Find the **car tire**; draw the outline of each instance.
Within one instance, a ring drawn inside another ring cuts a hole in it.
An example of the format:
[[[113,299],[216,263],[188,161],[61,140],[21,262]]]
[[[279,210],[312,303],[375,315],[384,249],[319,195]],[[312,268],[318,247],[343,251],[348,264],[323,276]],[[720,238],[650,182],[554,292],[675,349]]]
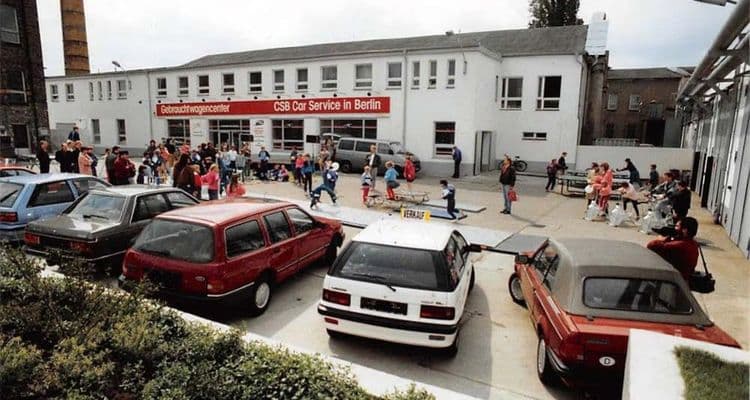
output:
[[[268,274],[263,274],[256,280],[255,284],[251,287],[249,303],[249,311],[251,316],[258,316],[264,313],[268,307],[272,296],[271,280]]]
[[[559,380],[559,378],[556,373],[552,368],[549,361],[549,357],[547,353],[547,348],[546,343],[541,334],[538,340],[537,353],[536,368],[539,380],[546,386],[555,386]]]
[[[348,173],[352,172],[352,166],[350,162],[348,161],[341,161],[340,164],[340,168],[343,173]]]
[[[336,260],[338,248],[337,244],[338,240],[338,236],[334,236],[331,242],[327,248],[322,260],[327,266],[331,266],[334,262]]]
[[[341,332],[329,329],[326,329],[326,331],[328,335],[331,339],[341,339],[345,337],[347,335]]]
[[[469,285],[469,292],[470,294],[473,290],[475,285],[475,272],[473,266],[472,267]]]
[[[510,277],[508,283],[508,288],[510,296],[514,303],[525,307],[526,303],[521,289],[521,285],[520,278],[517,273],[513,273]]]

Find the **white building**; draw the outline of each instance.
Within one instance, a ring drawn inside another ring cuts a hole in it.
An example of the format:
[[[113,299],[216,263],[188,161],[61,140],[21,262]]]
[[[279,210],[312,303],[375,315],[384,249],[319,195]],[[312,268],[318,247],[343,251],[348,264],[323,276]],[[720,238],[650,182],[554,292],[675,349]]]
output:
[[[145,148],[149,140],[170,137],[196,144],[208,141],[234,144],[252,139],[256,149],[261,143],[274,150],[287,151],[293,146],[304,147],[309,135],[330,132],[401,142],[421,159],[425,173],[444,176],[452,170],[451,149],[454,144],[464,152],[462,174],[469,175],[493,168],[505,152],[528,161],[531,168],[541,169],[548,160],[568,150],[570,160],[574,160],[586,102],[586,88],[589,72],[586,49],[588,26],[497,31],[315,45],[206,56],[175,67],[47,78],[50,125],[57,132],[67,133],[74,124],[79,126],[84,140],[100,149],[116,145],[136,151]]]

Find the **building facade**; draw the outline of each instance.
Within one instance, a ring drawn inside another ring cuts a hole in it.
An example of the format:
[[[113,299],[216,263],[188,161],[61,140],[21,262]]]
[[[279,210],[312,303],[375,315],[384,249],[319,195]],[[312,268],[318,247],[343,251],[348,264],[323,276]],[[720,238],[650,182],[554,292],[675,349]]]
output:
[[[498,31],[341,43],[263,50],[206,56],[177,67],[47,78],[50,118],[54,129],[62,134],[77,124],[84,138],[99,148],[115,145],[135,150],[144,149],[149,141],[170,137],[180,142],[189,141],[193,145],[208,141],[233,145],[250,140],[256,150],[262,145],[279,153],[298,147],[309,151],[317,134],[329,133],[397,141],[420,158],[424,170],[433,176],[452,173],[451,148],[456,145],[463,151],[463,174],[467,175],[494,168],[504,154],[517,155],[528,161],[532,168],[542,169],[546,161],[566,150],[574,159],[584,108],[588,67],[586,54],[587,26],[565,27]]]
[[[46,135],[49,127],[41,45],[36,2],[20,0],[0,0],[0,153],[5,157],[11,156],[16,152],[27,152],[34,148],[37,137]]]

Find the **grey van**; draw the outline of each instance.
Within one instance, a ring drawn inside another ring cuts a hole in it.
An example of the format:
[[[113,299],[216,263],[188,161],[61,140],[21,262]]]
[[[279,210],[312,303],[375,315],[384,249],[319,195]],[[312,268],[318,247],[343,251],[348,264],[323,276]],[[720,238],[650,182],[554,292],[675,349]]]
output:
[[[385,171],[384,165],[388,161],[393,161],[400,177],[402,176],[406,150],[402,147],[400,143],[384,140],[343,137],[337,142],[336,160],[340,165],[341,172],[357,172],[362,171],[365,164],[367,155],[370,153],[370,146],[374,144],[377,148],[377,152],[381,159],[381,167],[378,172],[381,176]],[[420,161],[416,156],[412,155],[412,161],[417,172],[421,170],[421,165]]]

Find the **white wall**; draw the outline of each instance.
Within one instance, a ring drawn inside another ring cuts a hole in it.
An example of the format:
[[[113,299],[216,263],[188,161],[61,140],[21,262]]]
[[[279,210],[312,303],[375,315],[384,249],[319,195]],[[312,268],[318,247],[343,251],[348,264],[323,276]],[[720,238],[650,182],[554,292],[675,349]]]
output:
[[[642,179],[647,179],[651,164],[656,164],[658,171],[662,174],[670,169],[687,170],[692,170],[693,149],[679,148],[637,147],[609,146],[578,146],[578,152],[575,160],[577,169],[586,169],[594,162],[600,163],[604,161],[609,163],[612,168],[616,169],[625,167],[625,158],[630,158],[638,169]]]

